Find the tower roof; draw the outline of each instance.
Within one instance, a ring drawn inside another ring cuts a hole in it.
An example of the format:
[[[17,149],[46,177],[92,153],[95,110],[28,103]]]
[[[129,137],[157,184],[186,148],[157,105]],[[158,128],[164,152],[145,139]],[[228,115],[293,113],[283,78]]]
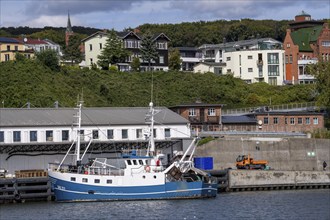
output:
[[[302,10],[302,12],[301,13],[296,15],[297,16],[307,16],[311,17],[311,15]]]
[[[68,18],[66,32],[71,33],[73,32],[72,29],[70,18],[70,15],[68,11]]]

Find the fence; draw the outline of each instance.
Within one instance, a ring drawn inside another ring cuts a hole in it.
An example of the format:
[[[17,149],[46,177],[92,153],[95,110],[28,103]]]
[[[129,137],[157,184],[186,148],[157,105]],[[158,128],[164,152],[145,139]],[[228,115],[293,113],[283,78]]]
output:
[[[275,111],[282,111],[291,109],[291,110],[295,109],[300,110],[307,110],[314,111],[318,109],[315,102],[308,102],[306,103],[298,103],[288,104],[276,105],[257,107],[250,107],[234,109],[223,109],[222,111],[222,115],[231,115],[248,113],[255,112]]]

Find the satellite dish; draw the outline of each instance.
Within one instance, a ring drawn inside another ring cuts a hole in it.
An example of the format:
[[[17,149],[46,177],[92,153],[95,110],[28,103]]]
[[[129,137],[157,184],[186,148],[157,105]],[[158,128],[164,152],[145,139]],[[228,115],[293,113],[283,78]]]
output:
[[[258,125],[262,125],[262,120],[259,120],[258,123]]]
[[[27,42],[27,38],[25,38],[22,40],[26,43]]]

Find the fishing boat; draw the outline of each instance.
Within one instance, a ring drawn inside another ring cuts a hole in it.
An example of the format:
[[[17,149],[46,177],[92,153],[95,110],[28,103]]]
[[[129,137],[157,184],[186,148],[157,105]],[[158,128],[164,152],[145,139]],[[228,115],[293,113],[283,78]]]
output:
[[[96,201],[119,200],[172,199],[205,198],[216,197],[217,193],[217,181],[206,172],[195,167],[194,168],[193,157],[197,142],[195,138],[185,152],[175,158],[166,167],[161,163],[165,155],[155,150],[155,146],[153,130],[155,110],[151,101],[149,110],[146,114],[148,128],[145,135],[148,140],[148,147],[144,155],[138,154],[134,150],[127,154],[122,153],[120,157],[116,158],[90,158],[88,163],[83,164],[82,161],[90,145],[90,142],[84,152],[80,153],[80,146],[82,103],[78,103],[76,116],[77,120],[75,131],[76,133],[76,138],[61,162],[57,164],[50,164],[48,171],[56,201]],[[74,148],[75,165],[65,165],[64,162],[67,156],[73,151]]]

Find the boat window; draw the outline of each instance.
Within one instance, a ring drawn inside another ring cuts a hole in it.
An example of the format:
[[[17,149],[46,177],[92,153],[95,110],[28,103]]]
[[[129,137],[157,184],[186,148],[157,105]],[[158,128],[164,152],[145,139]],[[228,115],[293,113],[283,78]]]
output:
[[[130,165],[132,165],[131,160],[127,160],[127,164]]]
[[[107,184],[112,184],[112,180],[110,179],[108,179],[107,182]]]
[[[156,176],[154,174],[154,179],[156,179]]]
[[[87,183],[88,181],[88,179],[86,178],[82,178],[82,182],[83,182]]]
[[[144,180],[146,178],[144,174],[143,177]]]
[[[137,165],[137,161],[135,160],[133,160],[133,164],[136,165]]]
[[[94,183],[100,183],[100,179],[94,179]]]
[[[145,165],[148,165],[148,160],[145,160]]]
[[[76,181],[76,178],[75,177],[71,177],[71,181]]]
[[[139,160],[139,165],[143,165],[143,161],[141,160]]]

